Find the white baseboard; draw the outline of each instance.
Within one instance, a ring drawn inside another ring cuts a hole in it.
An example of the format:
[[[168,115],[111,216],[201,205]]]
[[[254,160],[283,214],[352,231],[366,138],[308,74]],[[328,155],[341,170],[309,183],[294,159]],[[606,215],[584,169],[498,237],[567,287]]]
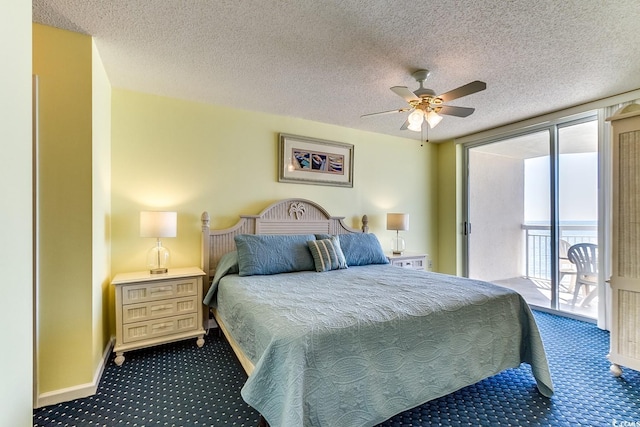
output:
[[[39,394],[34,404],[34,408],[39,408],[90,396],[95,395],[101,378],[109,358],[115,341],[113,336],[108,343],[103,353],[102,361],[97,368],[94,374],[93,380],[89,383],[81,384],[75,386],[43,393]]]

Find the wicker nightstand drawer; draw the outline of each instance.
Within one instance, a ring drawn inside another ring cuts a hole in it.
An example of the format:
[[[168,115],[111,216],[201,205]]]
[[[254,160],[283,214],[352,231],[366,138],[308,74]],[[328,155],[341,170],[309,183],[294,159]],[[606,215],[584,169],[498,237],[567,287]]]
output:
[[[163,299],[197,295],[198,291],[197,286],[199,281],[195,278],[186,278],[174,280],[165,280],[158,282],[153,282],[148,284],[130,285],[124,285],[122,292],[122,301],[124,305],[134,303],[139,303]]]
[[[419,270],[427,270],[426,254],[413,254],[405,253],[403,254],[386,254],[389,261],[393,266],[412,269]]]
[[[198,321],[199,317],[196,312],[188,315],[171,317],[152,320],[145,322],[139,322],[128,324],[123,326],[123,342],[128,343],[171,335],[178,333],[196,330],[198,326]]]
[[[123,323],[126,324],[130,323],[150,320],[158,318],[183,314],[197,312],[197,301],[195,297],[186,297],[186,298],[162,300],[145,303],[125,305],[122,310]]]

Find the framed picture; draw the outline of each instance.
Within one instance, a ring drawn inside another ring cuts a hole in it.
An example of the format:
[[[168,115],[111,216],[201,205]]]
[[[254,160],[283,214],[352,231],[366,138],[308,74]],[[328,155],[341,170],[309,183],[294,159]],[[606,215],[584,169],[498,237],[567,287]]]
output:
[[[323,140],[280,133],[279,138],[279,182],[285,182],[348,187],[353,187],[353,145],[344,143]]]

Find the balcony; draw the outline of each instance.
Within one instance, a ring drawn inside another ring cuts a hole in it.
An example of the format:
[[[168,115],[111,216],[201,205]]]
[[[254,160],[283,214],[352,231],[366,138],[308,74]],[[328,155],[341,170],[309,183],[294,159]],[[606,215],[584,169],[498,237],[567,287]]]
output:
[[[522,276],[492,282],[516,290],[524,297],[528,304],[541,307],[550,307],[552,290],[551,285],[551,242],[550,229],[549,225],[522,224],[524,243],[523,265],[525,270]],[[559,298],[560,310],[591,318],[597,318],[598,298],[593,299],[588,306],[582,307],[582,301],[585,295],[580,295],[575,305],[572,305],[575,274],[564,274],[559,285]],[[559,229],[560,240],[564,240],[570,245],[578,243],[592,243],[597,244],[597,225],[585,223],[583,224],[569,224],[561,225]],[[565,258],[559,260],[561,267],[570,267],[569,261]]]

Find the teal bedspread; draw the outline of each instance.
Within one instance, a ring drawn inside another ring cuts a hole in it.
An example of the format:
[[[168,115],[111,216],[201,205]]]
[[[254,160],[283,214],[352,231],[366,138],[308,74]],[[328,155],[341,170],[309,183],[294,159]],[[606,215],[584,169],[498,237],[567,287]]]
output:
[[[484,282],[446,275],[398,268],[387,265],[373,265],[319,273],[307,271],[266,276],[242,277],[232,274],[222,278],[217,287],[216,305],[219,316],[255,367],[241,391],[244,400],[262,414],[272,427],[319,426],[372,426],[398,413],[447,394],[524,362],[530,364],[539,391],[546,396],[552,396],[553,387],[543,346],[533,315],[520,295],[513,291]]]

